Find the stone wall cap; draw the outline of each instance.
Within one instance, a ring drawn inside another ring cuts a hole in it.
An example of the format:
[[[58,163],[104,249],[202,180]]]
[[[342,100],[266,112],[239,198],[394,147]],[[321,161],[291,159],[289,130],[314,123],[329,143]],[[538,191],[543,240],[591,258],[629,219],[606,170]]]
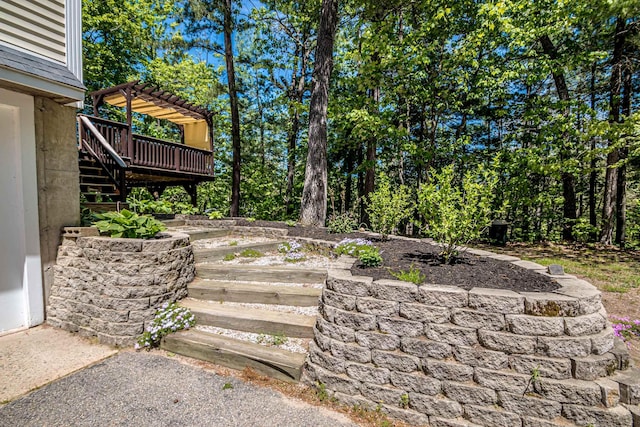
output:
[[[524,296],[526,301],[544,301],[548,300],[559,301],[568,301],[566,302],[578,301],[578,298],[572,296],[566,295],[550,292],[519,292],[520,295]]]
[[[418,285],[415,284],[410,282],[397,280],[389,279],[380,279],[375,281],[376,284],[394,286],[401,286],[409,288],[415,288],[417,291]]]
[[[473,287],[469,292],[470,295],[496,296],[523,298],[522,294],[514,291],[505,289],[487,288]]]
[[[530,261],[521,260],[517,261],[512,261],[513,264],[529,270],[540,270],[547,271],[546,267],[540,264]]]
[[[452,292],[461,292],[468,293],[468,291],[460,287],[451,285],[432,284],[428,283],[424,283],[419,286],[420,289],[427,290],[449,291]]]

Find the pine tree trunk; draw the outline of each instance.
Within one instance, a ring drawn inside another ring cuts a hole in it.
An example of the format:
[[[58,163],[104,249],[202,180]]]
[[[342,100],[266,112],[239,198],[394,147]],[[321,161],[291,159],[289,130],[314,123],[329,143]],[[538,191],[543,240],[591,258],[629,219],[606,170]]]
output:
[[[591,154],[588,197],[589,211],[589,218],[590,224],[594,231],[591,232],[590,239],[594,242],[597,238],[597,218],[596,203],[597,169],[596,171],[597,164],[597,160],[595,152],[596,148],[596,138],[591,138],[590,145],[590,156]],[[596,90],[595,86],[596,74],[596,64],[594,63],[591,70],[590,93],[590,106],[592,111],[595,111],[596,107]]]
[[[319,27],[318,32],[314,71],[314,83],[310,102],[308,148],[307,162],[305,169],[305,179],[301,203],[300,223],[308,225],[323,226],[326,219],[327,201],[327,113],[330,78],[333,64],[333,50],[337,21],[338,0],[323,0]]]
[[[625,248],[626,238],[626,204],[627,170],[626,161],[629,150],[626,144],[620,150],[620,159],[622,162],[618,170],[616,204],[616,228],[615,241],[621,248]],[[631,114],[632,80],[632,72],[626,64],[623,73],[623,84],[622,113],[622,120],[625,121]],[[630,47],[628,44],[626,47]]]
[[[618,148],[613,148],[609,153],[607,157],[605,182],[603,200],[602,225],[600,238],[600,242],[604,244],[612,244],[613,240],[614,218],[615,208],[618,191],[617,187],[618,181],[618,171],[617,164],[620,159],[620,152]],[[617,18],[611,69],[610,98],[610,108],[609,121],[612,123],[620,123],[620,95],[622,83],[622,64],[625,39],[626,21],[622,18]]]
[[[225,0],[224,7],[224,41],[225,55],[231,114],[231,132],[233,157],[232,164],[232,193],[230,209],[230,217],[239,216],[240,197],[241,147],[238,100],[235,82],[235,74],[232,41],[232,33],[233,29],[232,16],[232,0]]]
[[[573,226],[577,217],[576,209],[575,178],[573,174],[564,170],[561,175],[564,202],[563,207],[564,222],[562,232],[563,240],[570,241],[574,241],[573,232]],[[569,105],[570,97],[564,74],[553,68],[552,73],[559,99],[567,104],[563,113],[567,118],[570,113]],[[559,59],[557,49],[547,35],[544,35],[539,38],[545,54],[553,60]],[[560,151],[560,161],[566,161],[569,156],[567,150],[564,146]],[[563,142],[568,140],[568,134],[565,133],[560,137]]]

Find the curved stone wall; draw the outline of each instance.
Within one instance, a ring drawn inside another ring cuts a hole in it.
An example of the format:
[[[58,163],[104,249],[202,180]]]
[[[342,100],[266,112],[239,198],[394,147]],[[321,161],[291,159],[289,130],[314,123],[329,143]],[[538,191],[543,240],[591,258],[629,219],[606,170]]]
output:
[[[632,414],[621,403],[636,405],[640,402],[638,380],[626,381],[624,376],[614,372],[628,368],[628,355],[625,345],[616,340],[601,302],[600,292],[588,283],[571,276],[556,276],[561,288],[551,293],[521,293],[505,290],[475,288],[468,291],[454,286],[418,285],[405,282],[351,276],[350,263],[343,259],[341,269],[330,269],[305,373],[305,381],[314,384],[320,383],[342,403],[380,409],[413,425],[448,426],[552,426],[559,425],[632,426]],[[511,259],[514,263],[531,270],[545,270],[539,264]]]
[[[82,229],[74,228],[66,231],[58,251],[57,264],[47,312],[47,322],[52,325],[87,336],[96,336],[100,342],[112,345],[126,346],[135,342],[136,337],[142,333],[146,323],[153,319],[156,310],[165,302],[173,302],[187,296],[187,285],[195,275],[194,258],[188,235],[176,233],[163,233],[163,238],[149,240],[114,238],[82,235]]]

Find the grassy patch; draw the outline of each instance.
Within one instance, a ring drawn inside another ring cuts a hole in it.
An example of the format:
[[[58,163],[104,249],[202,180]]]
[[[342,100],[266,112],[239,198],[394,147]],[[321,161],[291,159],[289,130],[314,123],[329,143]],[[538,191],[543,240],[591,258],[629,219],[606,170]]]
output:
[[[517,256],[525,260],[533,261],[545,266],[552,264],[559,264],[564,267],[565,273],[587,278],[590,282],[603,291],[621,293],[640,287],[640,251],[621,251],[612,247],[593,246],[573,247],[575,246],[547,243],[530,245],[524,244],[515,244],[502,248],[491,246],[484,246],[488,250]]]
[[[234,240],[233,241],[229,241],[228,245],[231,246],[236,246],[238,245],[238,241]]]
[[[419,269],[411,265],[408,271],[403,270],[397,271],[388,270],[390,274],[399,280],[413,283],[419,285],[423,283],[426,277]]]
[[[239,253],[241,257],[255,258],[259,258],[263,256],[263,253],[254,249],[246,249]]]
[[[236,255],[232,253],[228,254],[226,254],[223,259],[225,261],[231,261],[235,259],[236,257]]]

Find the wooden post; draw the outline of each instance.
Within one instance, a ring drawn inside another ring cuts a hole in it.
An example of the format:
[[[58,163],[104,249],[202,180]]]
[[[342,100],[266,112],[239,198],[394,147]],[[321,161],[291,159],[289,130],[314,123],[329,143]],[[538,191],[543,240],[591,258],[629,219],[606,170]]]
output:
[[[210,165],[211,169],[209,175],[214,176],[215,167],[214,166],[215,161],[214,146],[214,137],[213,120],[211,116],[210,115],[207,119],[208,130],[210,141],[211,161]]]
[[[125,96],[126,98],[126,116],[128,129],[127,136],[127,157],[131,158],[132,163],[134,163],[134,154],[132,132],[132,89],[130,86],[126,88]]]

